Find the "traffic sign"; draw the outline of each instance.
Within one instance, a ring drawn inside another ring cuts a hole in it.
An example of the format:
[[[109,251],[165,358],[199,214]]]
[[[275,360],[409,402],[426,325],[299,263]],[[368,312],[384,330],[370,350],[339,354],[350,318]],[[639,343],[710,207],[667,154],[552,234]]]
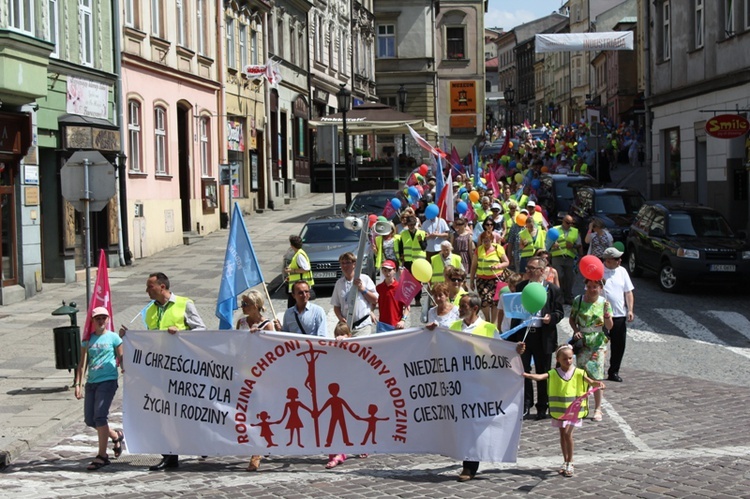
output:
[[[88,198],[90,211],[101,211],[115,194],[115,173],[114,168],[99,151],[76,151],[61,169],[61,189],[63,197],[74,206],[77,211],[81,212],[85,211],[85,201],[87,197],[85,190],[86,180],[84,175],[88,172]]]

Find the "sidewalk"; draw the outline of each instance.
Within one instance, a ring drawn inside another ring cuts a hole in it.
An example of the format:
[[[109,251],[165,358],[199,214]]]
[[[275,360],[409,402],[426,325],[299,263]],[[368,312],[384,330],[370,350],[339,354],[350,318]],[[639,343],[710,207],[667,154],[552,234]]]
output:
[[[79,311],[78,324],[83,325],[86,308],[86,282],[68,284],[44,284],[43,291],[29,300],[0,308],[0,438],[0,467],[4,467],[21,453],[42,440],[55,435],[72,422],[83,420],[83,403],[75,399],[72,389],[73,372],[55,369],[52,328],[69,324],[68,316],[52,316],[51,312],[65,302],[75,302]],[[214,313],[229,230],[220,230],[191,245],[172,248],[144,259],[136,260],[131,266],[108,269],[113,298],[114,329],[124,324],[132,328],[143,328],[139,313],[148,301],[144,286],[149,273],[161,271],[170,278],[172,292],[192,298],[209,330],[219,327]],[[303,223],[311,216],[332,213],[331,194],[313,194],[272,211],[244,216],[270,294],[277,289],[280,282],[281,257],[288,247],[288,235],[298,233]],[[286,307],[286,296],[282,290],[273,297],[273,306],[279,316]],[[343,196],[339,194],[336,201],[343,202]]]

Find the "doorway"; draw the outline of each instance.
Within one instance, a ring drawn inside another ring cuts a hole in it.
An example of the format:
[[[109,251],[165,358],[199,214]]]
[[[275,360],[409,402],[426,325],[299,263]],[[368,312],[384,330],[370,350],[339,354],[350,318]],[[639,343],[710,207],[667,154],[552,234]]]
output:
[[[191,211],[191,188],[190,153],[190,118],[191,108],[180,105],[177,110],[178,159],[179,179],[179,189],[181,204],[182,226],[183,232],[190,232],[192,228]]]
[[[16,249],[17,240],[16,238],[14,180],[13,167],[11,163],[0,160],[0,251],[1,273],[0,285],[4,287],[18,284],[17,272]]]

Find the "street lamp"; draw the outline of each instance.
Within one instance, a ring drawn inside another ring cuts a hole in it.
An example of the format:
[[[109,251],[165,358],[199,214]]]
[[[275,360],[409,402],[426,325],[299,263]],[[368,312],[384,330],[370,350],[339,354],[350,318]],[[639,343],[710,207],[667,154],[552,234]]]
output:
[[[400,112],[405,112],[405,108],[408,92],[402,83],[397,92],[399,107]],[[405,134],[402,134],[402,153],[406,156],[406,145]]]
[[[345,166],[345,176],[344,180],[345,188],[345,201],[347,208],[352,201],[350,178],[351,180],[351,175],[349,159],[349,152],[347,131],[346,124],[346,115],[351,106],[351,92],[345,88],[345,84],[340,84],[340,89],[336,95],[338,103],[338,110],[342,113],[343,121],[343,131]]]
[[[510,84],[505,88],[503,94],[504,98],[507,112],[506,113],[508,117],[508,132],[509,136],[512,132],[513,123],[512,108],[514,104],[515,91]]]

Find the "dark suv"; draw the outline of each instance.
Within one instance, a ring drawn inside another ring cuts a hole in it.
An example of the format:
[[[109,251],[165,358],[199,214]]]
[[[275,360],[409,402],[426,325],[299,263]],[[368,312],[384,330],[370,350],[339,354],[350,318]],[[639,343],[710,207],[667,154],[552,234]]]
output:
[[[750,249],[744,231],[734,234],[723,216],[713,208],[679,201],[648,201],[643,205],[636,218],[627,237],[628,267],[632,275],[637,276],[645,269],[657,272],[659,284],[664,291],[675,292],[692,281],[704,280],[725,281],[750,279]]]
[[[635,190],[614,188],[598,188],[574,184],[574,201],[569,210],[569,214],[574,217],[576,226],[579,230],[584,248],[587,249],[584,239],[590,223],[594,217],[602,220],[615,241],[619,241],[624,244],[631,225],[645,201],[641,193]]]
[[[542,174],[539,179],[540,181],[540,188],[537,196],[539,203],[547,212],[550,222],[554,225],[558,225],[567,212],[574,199],[574,193],[573,186],[587,186],[598,187],[599,184],[596,179],[586,174],[570,173],[565,174]]]

